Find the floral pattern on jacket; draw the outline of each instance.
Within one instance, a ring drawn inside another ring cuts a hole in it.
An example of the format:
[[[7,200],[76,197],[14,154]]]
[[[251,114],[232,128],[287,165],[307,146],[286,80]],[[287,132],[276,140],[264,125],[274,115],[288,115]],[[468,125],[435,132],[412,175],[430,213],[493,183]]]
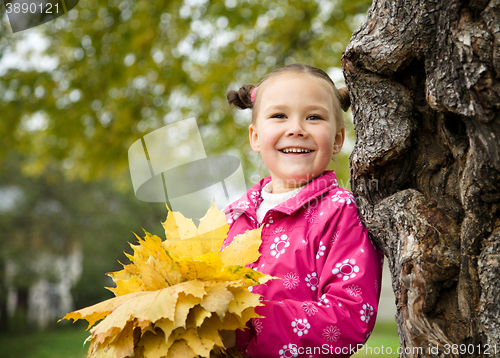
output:
[[[368,338],[374,326],[380,293],[383,255],[372,242],[366,229],[359,218],[353,195],[348,191],[339,187],[334,171],[327,171],[310,182],[298,194],[267,212],[261,224],[257,220],[256,211],[263,199],[260,194],[263,187],[272,179],[266,176],[246,192],[241,199],[223,209],[230,227],[224,245],[228,245],[236,235],[262,226],[262,241],[259,260],[247,266],[266,274],[281,278],[251,288],[253,292],[263,295],[262,306],[256,308],[256,312],[265,318],[253,319],[245,331],[237,331],[237,346],[246,355],[252,357],[317,357],[334,356],[347,357],[354,353],[354,348]]]

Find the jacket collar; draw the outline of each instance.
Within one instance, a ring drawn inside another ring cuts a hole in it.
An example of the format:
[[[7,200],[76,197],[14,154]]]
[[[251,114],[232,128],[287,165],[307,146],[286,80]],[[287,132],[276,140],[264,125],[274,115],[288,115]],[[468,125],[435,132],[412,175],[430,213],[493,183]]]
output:
[[[307,184],[304,189],[300,191],[297,195],[278,205],[271,210],[280,212],[289,215],[301,208],[305,204],[315,199],[331,189],[338,187],[338,182],[334,170],[327,170]],[[244,213],[253,218],[256,218],[256,211],[263,199],[261,193],[264,186],[272,180],[270,176],[261,179],[258,183],[253,186],[238,200],[222,209],[224,213],[228,214],[232,212],[240,213]]]

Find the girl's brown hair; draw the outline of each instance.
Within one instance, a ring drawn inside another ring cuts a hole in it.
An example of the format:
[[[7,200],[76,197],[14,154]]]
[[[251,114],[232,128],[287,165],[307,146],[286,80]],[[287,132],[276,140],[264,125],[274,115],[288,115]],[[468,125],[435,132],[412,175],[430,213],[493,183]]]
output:
[[[264,82],[277,75],[282,74],[287,72],[309,74],[324,80],[331,86],[335,95],[338,105],[335,107],[338,109],[335,115],[338,127],[344,127],[342,111],[347,111],[350,105],[350,99],[349,94],[346,88],[337,89],[335,85],[327,73],[320,69],[308,65],[300,64],[292,64],[277,69],[267,74],[259,83],[257,87],[261,86]],[[255,124],[256,120],[256,114],[258,111],[257,105],[258,101],[258,90],[253,103],[251,100],[252,91],[256,87],[252,85],[243,85],[238,91],[230,90],[227,94],[228,102],[240,109],[252,108],[252,123]]]

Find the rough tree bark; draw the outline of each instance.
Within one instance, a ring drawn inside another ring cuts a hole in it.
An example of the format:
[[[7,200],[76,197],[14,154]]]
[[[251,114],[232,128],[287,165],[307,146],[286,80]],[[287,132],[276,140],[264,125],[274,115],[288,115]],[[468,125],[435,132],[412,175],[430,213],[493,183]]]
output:
[[[500,357],[500,64],[500,0],[445,0],[374,0],[364,23],[353,36],[343,56],[344,73],[350,94],[357,139],[351,158],[351,184],[357,199],[360,215],[377,243],[388,258],[396,300],[398,331],[405,357],[473,357],[477,356]]]

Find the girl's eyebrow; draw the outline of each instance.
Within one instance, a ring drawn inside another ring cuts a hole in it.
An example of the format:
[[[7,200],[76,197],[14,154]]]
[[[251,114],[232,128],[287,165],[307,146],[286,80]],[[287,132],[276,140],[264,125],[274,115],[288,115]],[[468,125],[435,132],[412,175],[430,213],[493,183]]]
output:
[[[266,107],[266,111],[284,111],[289,109],[290,108],[286,105],[273,105],[267,108]]]
[[[309,105],[311,106],[307,106],[306,109],[310,111],[320,110],[321,111],[328,112],[327,108],[323,106],[319,105]]]
[[[288,110],[291,108],[287,105],[272,105],[265,110],[268,111],[283,111]],[[326,109],[326,107],[319,105],[309,105],[311,106],[306,106],[305,109],[307,111],[316,111],[318,110],[322,111],[327,112],[329,111]]]

